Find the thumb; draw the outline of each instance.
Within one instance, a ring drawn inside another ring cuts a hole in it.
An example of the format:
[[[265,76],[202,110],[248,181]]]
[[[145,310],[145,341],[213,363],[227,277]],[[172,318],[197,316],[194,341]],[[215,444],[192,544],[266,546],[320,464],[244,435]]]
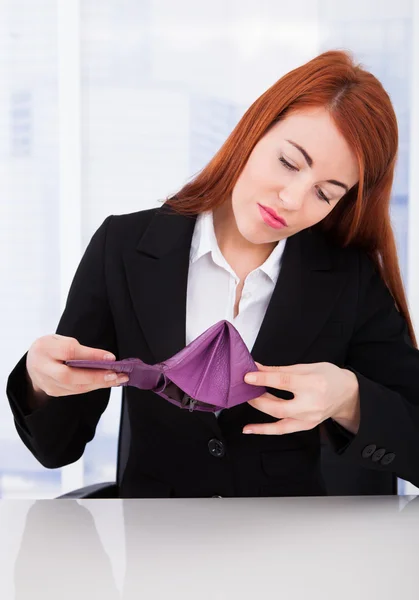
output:
[[[107,350],[95,348],[90,347],[82,345],[78,343],[74,346],[71,359],[78,360],[104,360],[115,361],[116,359],[115,355]]]

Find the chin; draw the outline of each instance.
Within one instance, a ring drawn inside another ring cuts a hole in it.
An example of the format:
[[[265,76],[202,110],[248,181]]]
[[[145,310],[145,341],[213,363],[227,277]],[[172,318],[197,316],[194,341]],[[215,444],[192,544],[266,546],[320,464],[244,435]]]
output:
[[[270,232],[261,219],[258,210],[253,210],[252,206],[252,210],[238,211],[235,217],[237,227],[242,237],[248,242],[257,245],[276,242],[275,235],[272,235],[273,230]],[[235,212],[233,206],[233,214]]]
[[[238,224],[238,228],[240,233],[244,239],[250,243],[257,245],[260,244],[266,244],[275,240],[270,239],[268,233],[263,231],[261,227],[256,223]]]

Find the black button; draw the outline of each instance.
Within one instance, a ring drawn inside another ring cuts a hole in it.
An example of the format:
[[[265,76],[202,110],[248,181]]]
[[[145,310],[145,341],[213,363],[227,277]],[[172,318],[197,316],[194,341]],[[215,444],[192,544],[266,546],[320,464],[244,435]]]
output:
[[[222,498],[222,496],[220,495],[213,495],[212,498]]]
[[[380,462],[381,462],[382,465],[387,465],[391,463],[394,459],[395,458],[395,454],[393,453],[388,453],[384,455]]]
[[[381,448],[377,450],[376,450],[371,457],[371,460],[374,462],[378,462],[385,454],[387,449]]]
[[[208,443],[208,447],[211,454],[216,457],[220,458],[224,456],[225,454],[225,448],[223,442],[217,439],[213,438]]]
[[[367,446],[366,446],[362,452],[362,457],[365,458],[369,458],[375,452],[377,448],[375,444],[371,444]]]

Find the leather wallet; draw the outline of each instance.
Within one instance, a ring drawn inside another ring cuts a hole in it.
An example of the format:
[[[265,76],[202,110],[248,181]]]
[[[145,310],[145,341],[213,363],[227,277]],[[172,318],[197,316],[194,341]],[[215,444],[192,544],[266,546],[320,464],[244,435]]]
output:
[[[128,358],[116,361],[69,360],[64,363],[72,367],[110,370],[128,375],[130,380],[121,386],[133,386],[141,389],[150,390],[181,408],[203,411],[216,411],[236,406],[259,396],[266,391],[266,387],[250,385],[244,382],[244,374],[258,369],[239,332],[230,322],[223,320],[213,325],[172,357],[160,363],[150,365],[137,358]]]

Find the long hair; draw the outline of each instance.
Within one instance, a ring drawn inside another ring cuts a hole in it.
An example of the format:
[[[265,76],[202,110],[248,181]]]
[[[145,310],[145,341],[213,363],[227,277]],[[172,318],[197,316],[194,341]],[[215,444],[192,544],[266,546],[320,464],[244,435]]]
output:
[[[324,107],[329,111],[339,131],[343,135],[357,160],[360,174],[358,183],[351,188],[327,216],[314,226],[341,246],[358,246],[368,254],[393,297],[397,308],[406,321],[413,344],[417,344],[401,276],[395,240],[390,218],[391,193],[398,146],[398,130],[396,117],[390,98],[380,82],[369,72],[354,63],[349,52],[334,50],[324,53],[286,74],[259,97],[248,109],[220,149],[203,169],[174,195],[167,198],[165,204],[181,214],[195,215],[218,206],[230,197],[236,182],[254,147],[275,123],[294,111],[314,107]]]

